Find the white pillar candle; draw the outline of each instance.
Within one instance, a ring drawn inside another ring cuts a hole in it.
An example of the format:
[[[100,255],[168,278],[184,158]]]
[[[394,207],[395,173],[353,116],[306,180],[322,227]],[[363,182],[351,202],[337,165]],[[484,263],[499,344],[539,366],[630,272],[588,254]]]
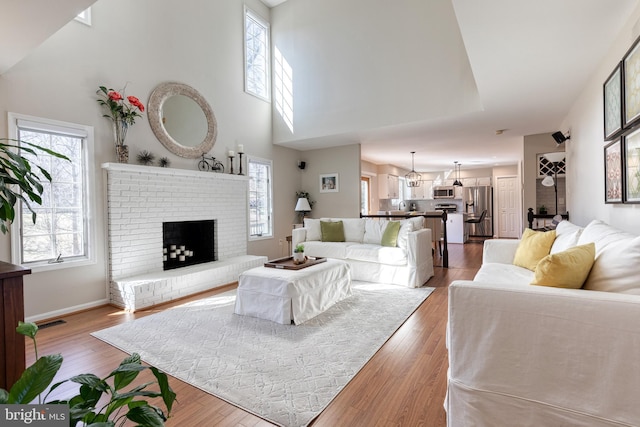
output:
[[[244,149],[243,144],[239,144],[238,147],[238,152],[240,153],[244,153]]]
[[[229,149],[228,156],[230,157],[234,157],[235,153],[234,151],[230,150]]]

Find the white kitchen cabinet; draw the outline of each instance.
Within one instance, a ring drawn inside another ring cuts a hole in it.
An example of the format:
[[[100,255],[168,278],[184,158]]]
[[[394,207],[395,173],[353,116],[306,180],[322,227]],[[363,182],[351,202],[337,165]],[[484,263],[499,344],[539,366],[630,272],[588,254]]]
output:
[[[460,181],[462,181],[463,186],[468,187],[476,186],[478,178],[464,178]]]
[[[432,199],[432,186],[433,180],[422,180],[419,187],[409,187],[407,193],[406,199],[411,200],[419,200]]]
[[[462,199],[463,197],[463,188],[465,187],[459,186],[454,186],[454,199]]]
[[[433,184],[433,180],[423,180],[422,182],[423,194],[423,199],[428,200],[432,200],[433,198],[433,190],[432,192]]]
[[[389,174],[380,174],[377,176],[378,180],[378,197],[381,199],[398,199],[399,183],[398,176]]]
[[[481,177],[477,179],[477,186],[491,186],[492,184],[492,177]]]
[[[449,213],[447,216],[447,221],[446,225],[447,229],[447,235],[448,243],[464,243],[468,240],[468,236],[467,229],[464,222],[467,218],[467,213]]]

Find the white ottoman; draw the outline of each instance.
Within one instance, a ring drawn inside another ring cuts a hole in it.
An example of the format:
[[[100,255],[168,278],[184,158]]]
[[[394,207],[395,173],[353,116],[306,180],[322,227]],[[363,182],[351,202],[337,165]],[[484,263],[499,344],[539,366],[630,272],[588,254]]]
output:
[[[329,259],[325,262],[307,267],[299,270],[291,270],[263,267],[259,267],[248,270],[240,274],[234,313],[244,315],[270,320],[282,324],[300,324],[320,314],[339,301],[351,295],[351,287],[350,270],[348,264],[342,261]]]

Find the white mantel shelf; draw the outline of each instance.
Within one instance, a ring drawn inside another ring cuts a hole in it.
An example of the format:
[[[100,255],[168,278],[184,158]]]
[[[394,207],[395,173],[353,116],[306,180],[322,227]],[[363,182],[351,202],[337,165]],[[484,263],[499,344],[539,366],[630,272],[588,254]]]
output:
[[[201,171],[153,166],[137,165],[121,163],[102,163],[101,168],[107,171],[114,171],[151,174],[174,176],[195,177],[214,177],[217,179],[222,179],[246,181],[250,178],[245,175],[241,175],[225,173],[219,173],[208,171]]]

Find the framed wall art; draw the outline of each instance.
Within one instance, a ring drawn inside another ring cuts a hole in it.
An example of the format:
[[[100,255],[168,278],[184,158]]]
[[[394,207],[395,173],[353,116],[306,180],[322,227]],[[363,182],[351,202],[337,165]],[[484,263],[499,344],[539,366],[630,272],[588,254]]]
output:
[[[328,174],[320,174],[320,193],[335,192],[339,192],[339,177],[338,173],[332,173]]]
[[[622,71],[624,77],[623,82],[624,104],[623,105],[623,127],[628,127],[640,119],[640,43],[638,38],[624,57]]]
[[[605,203],[623,203],[623,186],[622,163],[622,139],[618,138],[617,140],[610,143],[604,147],[605,177]]]
[[[623,139],[623,187],[624,203],[640,203],[640,127],[626,135]]]
[[[622,89],[622,63],[619,63],[607,79],[603,86],[604,108],[604,136],[605,140],[613,140],[623,130],[622,121],[623,114]]]

